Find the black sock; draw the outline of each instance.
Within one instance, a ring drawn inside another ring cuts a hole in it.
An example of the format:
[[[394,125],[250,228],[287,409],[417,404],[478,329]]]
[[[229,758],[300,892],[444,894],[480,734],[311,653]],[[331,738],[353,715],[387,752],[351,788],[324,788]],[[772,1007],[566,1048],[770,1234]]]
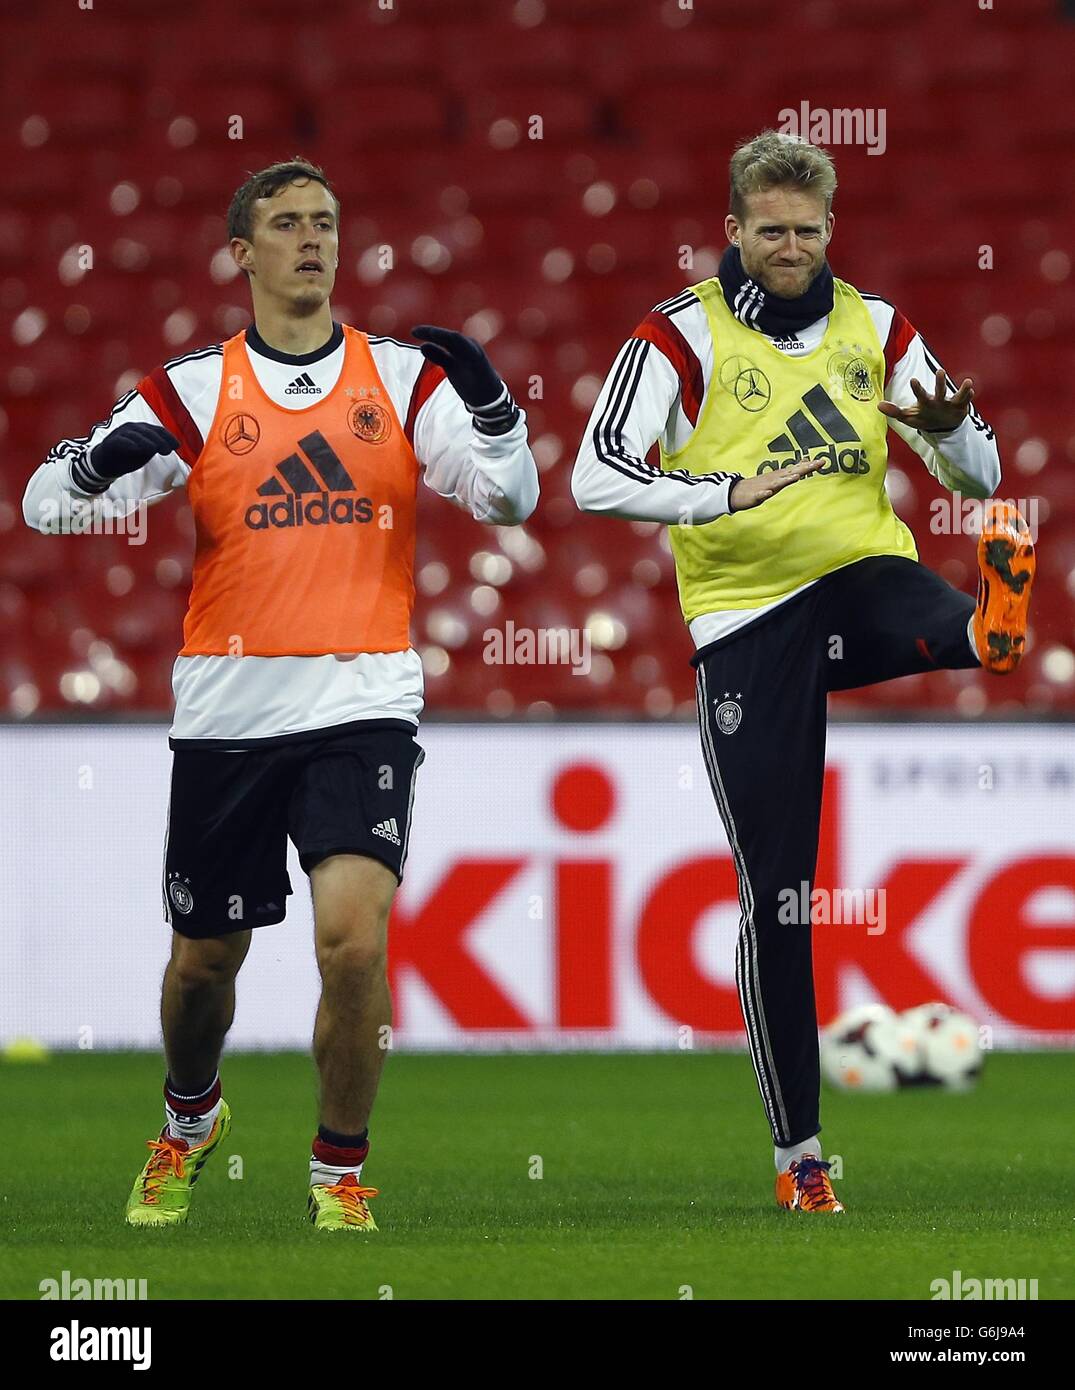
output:
[[[346,1135],[331,1130],[319,1124],[317,1137],[324,1143],[336,1148],[347,1149],[360,1149],[367,1145],[368,1139],[368,1126],[359,1135]]]

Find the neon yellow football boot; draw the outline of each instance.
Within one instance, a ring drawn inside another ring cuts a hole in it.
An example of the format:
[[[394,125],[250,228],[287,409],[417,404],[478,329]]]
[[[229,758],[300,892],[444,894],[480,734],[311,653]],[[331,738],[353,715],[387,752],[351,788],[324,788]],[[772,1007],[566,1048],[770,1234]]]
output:
[[[147,1141],[151,1155],[135,1182],[126,1206],[126,1222],[138,1226],[165,1226],[179,1224],[187,1219],[193,1188],[205,1163],[231,1129],[231,1114],[226,1102],[222,1102],[212,1130],[204,1142],[191,1148],[182,1140],[168,1138],[166,1127],[159,1139]]]
[[[310,1187],[307,1210],[309,1219],[317,1230],[346,1230],[368,1233],[378,1229],[368,1206],[368,1199],[378,1195],[378,1189],[361,1186],[353,1174],[347,1173],[336,1185],[315,1184]]]

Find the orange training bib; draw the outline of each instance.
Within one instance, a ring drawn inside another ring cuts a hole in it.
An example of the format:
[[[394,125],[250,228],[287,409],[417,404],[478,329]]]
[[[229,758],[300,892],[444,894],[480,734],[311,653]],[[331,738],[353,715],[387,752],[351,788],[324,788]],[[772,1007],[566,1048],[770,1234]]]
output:
[[[417,461],[375,366],[366,335],[345,324],[345,358],[339,381],[322,401],[299,411],[277,406],[264,392],[251,369],[243,332],[224,343],[221,390],[214,421],[187,481],[197,536],[192,588],[180,655],[313,655],[348,652],[387,652],[407,649],[414,598],[413,572]]]

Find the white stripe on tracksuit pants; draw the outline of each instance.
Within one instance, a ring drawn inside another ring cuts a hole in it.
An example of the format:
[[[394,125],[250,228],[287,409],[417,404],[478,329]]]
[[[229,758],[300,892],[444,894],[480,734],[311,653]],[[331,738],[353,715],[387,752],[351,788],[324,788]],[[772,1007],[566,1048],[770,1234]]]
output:
[[[759,975],[753,889],[736,830],[735,823],[721,777],[713,739],[711,705],[704,665],[699,664],[697,671],[697,697],[702,748],[713,793],[732,851],[737,873],[741,916],[735,959],[735,977],[748,1039],[749,1048],[761,1096],[776,1144],[784,1146],[797,1141],[788,1139],[788,1119],[777,1076],[762,1003]]]
[[[977,666],[966,634],[975,601],[914,560],[888,555],[868,557],[834,571],[737,632],[694,653],[702,746],[713,793],[729,841],[738,877],[741,921],[736,954],[736,980],[755,1074],[776,1147],[788,1148],[818,1134],[820,1081],[810,922],[788,922],[781,910],[789,890],[798,902],[802,882],[813,888],[817,863],[824,776],[828,694],[915,673]],[[832,656],[831,635],[841,636],[840,659]],[[716,709],[724,703],[731,718],[720,722]]]

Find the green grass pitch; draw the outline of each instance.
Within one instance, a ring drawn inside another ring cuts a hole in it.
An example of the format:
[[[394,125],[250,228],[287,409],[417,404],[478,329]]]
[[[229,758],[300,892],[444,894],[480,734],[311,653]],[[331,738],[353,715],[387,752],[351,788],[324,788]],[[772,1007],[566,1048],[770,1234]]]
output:
[[[842,1156],[845,1218],[808,1217],[775,1207],[770,1143],[747,1056],[696,1052],[666,1055],[391,1056],[386,1070],[364,1179],[384,1193],[373,1205],[381,1230],[369,1238],[315,1233],[305,1222],[308,1145],[315,1127],[313,1062],[298,1053],[226,1056],[221,1073],[235,1123],[226,1144],[202,1173],[187,1226],[165,1231],[132,1230],[123,1223],[124,1202],[161,1115],[162,1062],[151,1054],[61,1054],[40,1065],[0,1063],[0,1245],[0,1297],[35,1300],[45,1278],[146,1278],[150,1299],[431,1299],[928,1298],[935,1277],[1038,1278],[1040,1299],[1072,1298],[1072,1161],[1063,1112],[1074,1090],[1075,1056],[1062,1054],[993,1054],[978,1089],[967,1096],[917,1090],[878,1098],[825,1093],[825,1152]]]

